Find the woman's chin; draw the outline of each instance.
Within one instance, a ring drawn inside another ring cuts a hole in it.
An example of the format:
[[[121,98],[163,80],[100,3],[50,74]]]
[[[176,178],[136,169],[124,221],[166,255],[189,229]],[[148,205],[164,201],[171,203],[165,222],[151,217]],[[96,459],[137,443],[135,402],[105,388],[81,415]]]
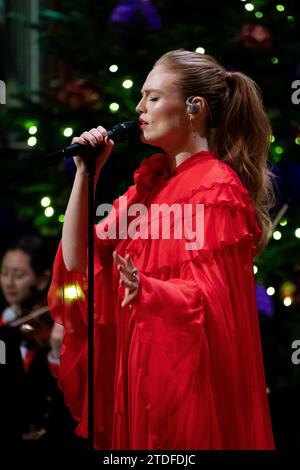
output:
[[[6,302],[11,305],[15,305],[19,303],[19,298],[17,294],[6,294],[5,297]]]
[[[155,138],[152,136],[146,133],[142,133],[140,138],[141,142],[142,142],[149,145],[154,146],[159,146],[159,139]]]

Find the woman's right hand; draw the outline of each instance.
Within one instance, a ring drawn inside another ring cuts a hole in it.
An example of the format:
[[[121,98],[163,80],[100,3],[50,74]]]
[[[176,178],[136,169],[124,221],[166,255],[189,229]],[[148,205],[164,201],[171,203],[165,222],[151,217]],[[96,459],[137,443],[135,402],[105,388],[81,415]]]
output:
[[[72,139],[72,143],[89,144],[96,148],[98,145],[105,144],[99,147],[99,153],[96,157],[96,175],[98,175],[101,169],[109,157],[113,149],[114,143],[107,135],[106,129],[99,125],[98,127],[82,133],[79,137],[75,137]],[[78,173],[86,173],[86,168],[85,161],[84,157],[76,156],[72,158],[74,158]]]

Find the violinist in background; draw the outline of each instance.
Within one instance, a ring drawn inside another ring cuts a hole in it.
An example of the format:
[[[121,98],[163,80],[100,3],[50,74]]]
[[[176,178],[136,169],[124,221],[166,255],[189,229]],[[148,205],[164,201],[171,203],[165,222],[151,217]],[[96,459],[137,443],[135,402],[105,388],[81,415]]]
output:
[[[0,315],[0,326],[18,328],[20,333],[20,350],[23,364],[22,381],[19,408],[21,410],[20,423],[15,423],[22,427],[22,441],[36,441],[55,440],[61,438],[63,430],[71,424],[71,419],[64,404],[61,392],[58,388],[56,380],[59,366],[59,359],[63,333],[61,325],[54,324],[49,314],[46,297],[51,277],[50,267],[53,260],[50,251],[41,238],[34,236],[26,236],[9,247],[4,254],[1,268],[0,283],[7,306]],[[0,408],[5,407],[6,403],[0,403]]]

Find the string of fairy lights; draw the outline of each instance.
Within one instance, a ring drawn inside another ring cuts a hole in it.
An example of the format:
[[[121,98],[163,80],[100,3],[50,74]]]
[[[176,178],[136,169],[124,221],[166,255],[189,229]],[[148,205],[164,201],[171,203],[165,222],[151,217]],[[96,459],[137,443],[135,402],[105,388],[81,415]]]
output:
[[[283,305],[287,307],[291,306],[293,303],[293,295],[296,290],[296,287],[294,283],[290,281],[286,281],[281,284],[280,288],[282,301]],[[276,241],[282,240],[282,231],[277,229],[272,232],[272,238]],[[275,287],[271,286],[265,289],[268,296],[272,296],[276,293]],[[284,217],[279,223],[280,227],[284,227],[288,226],[288,219]],[[300,228],[296,228],[294,231],[294,236],[298,239],[300,239]],[[258,267],[254,264],[253,269],[255,276],[258,272]]]
[[[293,295],[296,291],[296,287],[294,283],[286,280],[280,287],[282,302],[285,307],[290,307],[293,303]],[[276,139],[274,135],[271,135],[271,148],[273,156],[273,162],[276,163],[281,160],[281,157],[284,152],[284,148],[280,145],[275,144]],[[275,2],[271,2],[272,9],[279,14],[286,16],[286,20],[292,24],[295,20],[294,16],[289,14],[285,5]],[[256,9],[255,2],[249,2],[246,0],[241,0],[244,5],[245,10],[250,13],[253,13],[257,19],[261,19],[264,17],[264,13],[258,9]],[[283,234],[281,230],[277,229],[272,232],[272,238],[276,241],[282,240]],[[266,288],[266,294],[271,297],[275,294],[276,289],[272,286]],[[289,224],[287,218],[283,218],[279,223],[280,227],[285,227]],[[271,57],[270,60],[273,65],[277,65],[280,60],[278,57]],[[300,229],[298,226],[294,231],[294,236],[298,239],[300,239]],[[300,146],[300,136],[298,135],[295,139],[295,144]],[[258,268],[256,265],[253,266],[254,274],[258,274]]]
[[[258,9],[256,7],[256,2],[249,2],[246,0],[241,0],[242,3],[244,3],[244,7],[247,12],[251,12],[254,13],[254,14],[257,19],[261,19],[264,17],[264,13]],[[287,13],[286,7],[282,4],[277,4],[277,2],[273,2],[272,6],[275,12],[281,13],[286,15],[287,21],[292,22],[295,20],[294,16]],[[260,4],[263,2],[259,2]]]

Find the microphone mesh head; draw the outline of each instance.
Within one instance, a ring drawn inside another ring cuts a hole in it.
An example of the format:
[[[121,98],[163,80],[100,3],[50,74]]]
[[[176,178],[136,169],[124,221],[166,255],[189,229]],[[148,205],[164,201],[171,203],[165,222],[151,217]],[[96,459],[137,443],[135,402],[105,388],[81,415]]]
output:
[[[139,134],[139,123],[136,121],[125,121],[127,122],[120,123],[116,125],[110,130],[108,132],[108,136],[116,143],[130,142],[134,140]]]

